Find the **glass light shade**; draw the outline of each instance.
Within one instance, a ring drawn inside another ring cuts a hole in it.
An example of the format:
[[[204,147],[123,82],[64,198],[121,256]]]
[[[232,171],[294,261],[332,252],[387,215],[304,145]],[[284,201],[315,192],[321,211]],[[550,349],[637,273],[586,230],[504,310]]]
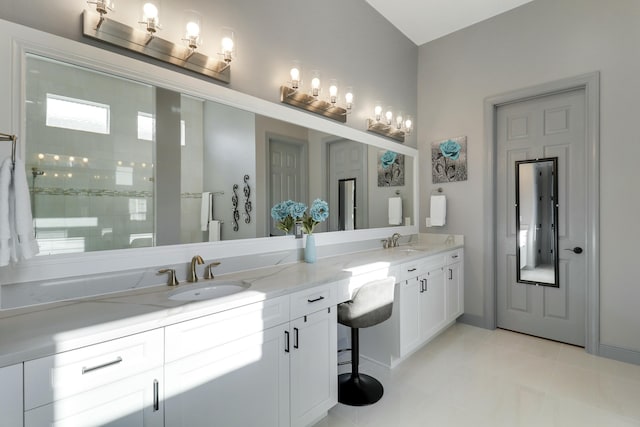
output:
[[[225,62],[230,63],[234,57],[236,50],[235,35],[233,30],[229,28],[222,28],[221,46],[222,50],[221,53]]]
[[[411,116],[407,116],[407,117],[404,122],[404,125],[405,131],[407,134],[411,133],[413,126],[413,124]]]
[[[298,89],[300,84],[301,78],[301,68],[302,68],[299,61],[298,60],[294,60],[291,64],[290,73],[290,83],[292,88],[294,89]]]
[[[202,43],[201,33],[202,29],[202,15],[198,12],[194,10],[186,10],[184,13],[183,24],[184,22],[185,34],[184,41],[190,49],[195,49],[201,45]]]
[[[392,123],[393,115],[391,107],[389,107],[386,112],[385,115],[387,125],[391,125]]]
[[[332,104],[336,104],[337,100],[338,88],[336,79],[330,79],[329,82],[329,93],[330,101]]]
[[[142,8],[143,13],[142,17],[142,21],[140,23],[146,25],[146,31],[152,34],[156,32],[160,28],[159,21],[159,4],[157,0],[153,1],[147,1],[143,1]]]
[[[346,107],[349,111],[352,108],[353,104],[354,95],[353,94],[353,88],[349,87],[346,88],[345,99]]]
[[[395,120],[397,129],[402,129],[403,125],[403,116],[401,112],[400,112],[396,115]]]
[[[376,105],[374,109],[375,119],[376,121],[380,121],[381,120],[382,108],[380,104],[381,103],[376,103]]]
[[[316,97],[319,95],[321,82],[320,81],[320,75],[318,71],[317,70],[312,72],[312,77],[313,75],[311,82],[312,96]]]

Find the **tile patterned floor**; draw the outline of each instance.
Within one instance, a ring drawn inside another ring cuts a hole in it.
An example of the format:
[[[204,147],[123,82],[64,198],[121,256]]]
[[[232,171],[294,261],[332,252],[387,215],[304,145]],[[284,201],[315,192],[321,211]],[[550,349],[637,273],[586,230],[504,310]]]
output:
[[[391,371],[366,362],[361,363],[361,371],[377,377],[385,385],[385,396],[373,406],[357,408],[338,404],[314,427],[403,427],[426,426],[449,427],[465,426],[484,427],[570,427],[575,426],[640,427],[640,366],[589,355],[580,348],[503,330],[492,331],[461,324],[456,324]]]

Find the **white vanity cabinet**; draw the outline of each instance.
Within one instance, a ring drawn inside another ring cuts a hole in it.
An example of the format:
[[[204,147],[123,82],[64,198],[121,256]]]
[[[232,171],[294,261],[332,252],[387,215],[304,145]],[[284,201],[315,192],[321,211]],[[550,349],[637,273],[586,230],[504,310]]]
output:
[[[23,363],[0,368],[0,427],[19,427],[23,426]]]
[[[447,314],[446,312],[447,321],[454,321],[464,313],[464,269],[463,267],[464,253],[463,249],[458,249],[445,254],[445,276],[446,284],[447,306]]]
[[[463,279],[462,248],[443,254],[432,255],[401,264],[399,270],[392,317],[381,324],[360,330],[360,348],[362,357],[392,368],[396,366],[405,358],[434,337],[457,318],[463,312]]]
[[[290,377],[291,427],[308,426],[323,417],[330,408],[337,404],[337,293],[337,286],[329,285],[306,291],[302,291],[293,295],[291,308],[292,316],[289,333]],[[308,314],[303,314],[310,310],[318,310]]]
[[[289,426],[289,357],[285,350],[287,342],[289,315],[289,297],[280,297],[191,320],[166,327],[165,404],[165,421],[167,426],[176,427],[219,426],[240,427],[255,425],[274,426]]]
[[[24,366],[24,427],[106,426],[149,427],[162,426],[164,422],[162,402],[163,365],[163,331],[158,329],[26,362]]]
[[[444,266],[441,258],[435,257],[423,260],[417,264],[413,263],[401,266],[402,276],[400,287],[399,321],[400,337],[400,358],[404,358],[440,330],[445,325],[445,305]]]
[[[336,331],[335,286],[328,285],[312,289],[169,326],[166,328],[165,413],[166,426],[189,427],[218,425],[228,427],[262,426],[269,427],[309,425],[320,417],[337,402]]]

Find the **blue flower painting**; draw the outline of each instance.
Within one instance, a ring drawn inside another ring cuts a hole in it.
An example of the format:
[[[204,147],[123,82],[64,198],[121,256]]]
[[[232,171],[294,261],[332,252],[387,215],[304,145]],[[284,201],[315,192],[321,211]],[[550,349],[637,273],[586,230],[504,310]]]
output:
[[[386,151],[379,151],[378,156],[378,187],[401,186],[405,186],[405,166],[404,155],[388,150]]]
[[[446,140],[432,143],[431,149],[432,155],[432,181],[434,184],[439,183],[454,182],[467,180],[467,139],[465,135],[462,137],[450,138]]]

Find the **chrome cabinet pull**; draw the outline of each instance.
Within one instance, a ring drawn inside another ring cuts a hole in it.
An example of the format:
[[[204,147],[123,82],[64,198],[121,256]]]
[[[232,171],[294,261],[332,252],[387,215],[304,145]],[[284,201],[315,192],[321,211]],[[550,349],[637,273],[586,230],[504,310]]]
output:
[[[159,410],[159,383],[157,379],[154,379],[153,386],[153,411],[155,412]]]
[[[322,296],[317,297],[319,298],[311,299],[307,299],[308,303],[312,303],[320,301],[324,299],[324,297]]]
[[[114,365],[121,363],[123,361],[122,357],[118,357],[114,360],[106,363],[91,367],[87,368],[88,367],[83,367],[82,369],[82,373],[83,375],[87,373],[105,368]]]

